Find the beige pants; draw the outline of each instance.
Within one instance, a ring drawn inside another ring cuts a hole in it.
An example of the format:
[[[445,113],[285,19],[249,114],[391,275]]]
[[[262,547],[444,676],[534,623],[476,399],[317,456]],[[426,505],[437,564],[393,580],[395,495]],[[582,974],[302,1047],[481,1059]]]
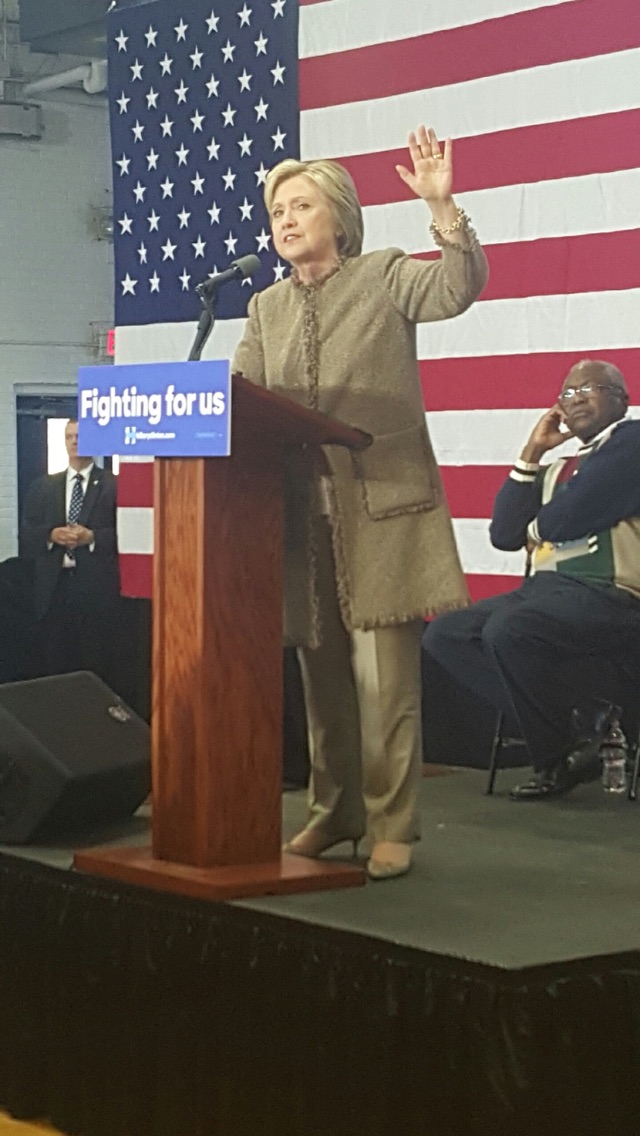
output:
[[[309,789],[310,825],[331,837],[358,838],[367,833],[373,842],[386,841],[411,842],[418,838],[417,796],[422,763],[420,646],[423,623],[421,619],[379,630],[346,632],[341,619],[336,593],[335,570],[327,521],[318,521],[318,570],[322,643],[317,649],[298,649],[306,704],[312,776]]]

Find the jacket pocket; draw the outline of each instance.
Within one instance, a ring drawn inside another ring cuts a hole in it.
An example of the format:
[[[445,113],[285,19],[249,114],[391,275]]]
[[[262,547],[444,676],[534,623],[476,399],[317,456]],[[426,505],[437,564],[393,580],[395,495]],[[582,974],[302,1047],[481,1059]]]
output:
[[[372,444],[364,451],[351,453],[351,459],[356,477],[361,485],[365,509],[371,519],[380,519],[409,512],[429,511],[438,505],[440,483],[437,469],[424,426],[416,426],[400,431],[376,436]]]

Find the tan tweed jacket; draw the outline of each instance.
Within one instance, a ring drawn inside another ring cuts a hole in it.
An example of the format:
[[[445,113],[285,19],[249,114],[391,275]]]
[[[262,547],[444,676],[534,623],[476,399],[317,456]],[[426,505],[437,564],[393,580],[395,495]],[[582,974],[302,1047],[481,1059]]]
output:
[[[314,566],[313,516],[321,510],[329,514],[337,569],[337,587],[343,620],[348,630],[393,625],[468,604],[468,595],[454,540],[450,515],[427,431],[416,357],[416,323],[455,317],[479,296],[488,276],[486,259],[471,229],[466,230],[464,246],[441,242],[443,251],[438,261],[418,261],[393,248],[347,259],[338,270],[320,282],[305,287],[288,278],[252,298],[245,334],[231,367],[257,383],[374,435],[374,443],[359,455],[335,446],[325,446],[313,469],[303,454],[292,457],[287,480],[287,521],[285,551],[285,632],[288,643],[315,645],[319,637]]]

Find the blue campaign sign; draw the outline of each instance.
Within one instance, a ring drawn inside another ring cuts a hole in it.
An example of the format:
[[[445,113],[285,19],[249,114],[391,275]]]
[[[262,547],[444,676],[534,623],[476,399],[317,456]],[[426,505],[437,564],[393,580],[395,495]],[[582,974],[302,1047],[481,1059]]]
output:
[[[80,452],[89,455],[194,456],[228,456],[230,452],[231,404],[229,360],[85,367],[79,369],[78,414]]]

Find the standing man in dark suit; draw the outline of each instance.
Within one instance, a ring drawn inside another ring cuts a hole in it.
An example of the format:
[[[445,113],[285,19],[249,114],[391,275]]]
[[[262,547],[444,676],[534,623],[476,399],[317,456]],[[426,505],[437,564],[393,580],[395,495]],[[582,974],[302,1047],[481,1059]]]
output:
[[[78,454],[78,422],[72,418],[65,427],[65,442],[70,465],[65,472],[41,478],[31,486],[27,496],[21,533],[21,555],[32,558],[35,564],[34,613],[38,623],[37,646],[37,664],[40,674],[58,674],[82,669],[93,671],[109,683],[112,679],[114,634],[119,595],[119,579],[116,537],[116,480],[111,472],[97,467],[91,458]]]

